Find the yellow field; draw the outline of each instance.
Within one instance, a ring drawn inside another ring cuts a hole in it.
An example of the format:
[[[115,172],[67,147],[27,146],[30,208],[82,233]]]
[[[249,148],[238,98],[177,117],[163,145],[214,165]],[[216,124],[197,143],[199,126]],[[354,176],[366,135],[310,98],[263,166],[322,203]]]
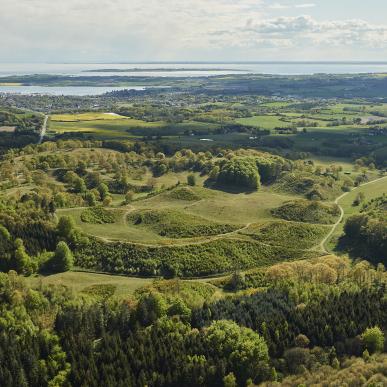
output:
[[[20,86],[24,85],[22,83],[10,82],[9,83],[5,82],[0,82],[0,86]]]
[[[86,113],[72,114],[55,114],[51,116],[51,121],[60,122],[74,122],[85,121],[106,120],[129,119],[131,118],[112,113],[90,112]]]

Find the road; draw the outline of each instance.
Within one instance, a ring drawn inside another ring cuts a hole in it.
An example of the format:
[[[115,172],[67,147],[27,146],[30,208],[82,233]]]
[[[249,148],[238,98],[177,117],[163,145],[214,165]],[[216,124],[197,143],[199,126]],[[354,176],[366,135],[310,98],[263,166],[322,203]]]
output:
[[[373,184],[384,179],[387,179],[387,176],[385,176],[375,180],[362,184],[348,192],[346,192],[335,199],[335,204],[339,205],[340,213],[341,213],[339,218],[337,222],[333,225],[330,231],[327,235],[321,242],[319,246],[319,247],[323,252],[328,254],[330,253],[328,249],[326,248],[326,244],[331,237],[334,233],[336,229],[342,221],[344,217],[345,213],[343,208],[340,206],[339,202],[350,193],[354,192],[360,188],[368,185]]]
[[[41,144],[43,140],[47,130],[48,115],[45,115],[44,121],[41,129],[40,132],[38,144]]]

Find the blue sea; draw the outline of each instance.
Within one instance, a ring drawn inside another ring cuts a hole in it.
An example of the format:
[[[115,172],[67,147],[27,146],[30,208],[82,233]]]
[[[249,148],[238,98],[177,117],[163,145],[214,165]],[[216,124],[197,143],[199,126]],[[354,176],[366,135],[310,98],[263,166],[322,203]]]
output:
[[[260,62],[238,63],[198,63],[193,63],[88,63],[78,64],[74,63],[60,64],[38,63],[0,63],[0,77],[20,75],[42,74],[76,76],[106,76],[161,77],[191,77],[236,74],[273,74],[278,75],[343,74],[368,73],[387,73],[387,62]],[[54,87],[32,86],[0,86],[0,93],[10,93],[66,95],[98,95],[109,91],[123,89],[119,87]],[[132,89],[143,90],[144,86],[133,86]],[[110,72],[94,72],[102,69],[110,69]]]

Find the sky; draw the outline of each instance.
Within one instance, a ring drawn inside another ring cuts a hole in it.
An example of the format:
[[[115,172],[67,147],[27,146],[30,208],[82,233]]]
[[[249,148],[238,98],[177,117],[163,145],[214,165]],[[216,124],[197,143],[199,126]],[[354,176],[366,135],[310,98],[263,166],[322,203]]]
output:
[[[218,61],[346,61],[350,60],[369,61],[387,61],[387,0],[151,0],[0,0],[0,62],[72,62],[76,63],[97,62]]]

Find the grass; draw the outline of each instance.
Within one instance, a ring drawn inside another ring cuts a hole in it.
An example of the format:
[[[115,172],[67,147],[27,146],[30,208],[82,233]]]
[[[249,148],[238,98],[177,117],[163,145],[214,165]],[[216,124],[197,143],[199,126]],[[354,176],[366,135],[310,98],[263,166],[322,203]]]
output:
[[[184,210],[190,214],[199,216],[217,222],[222,222],[240,225],[259,221],[265,219],[272,219],[270,211],[273,208],[278,206],[287,200],[291,200],[295,196],[277,193],[266,187],[262,187],[258,192],[248,193],[230,193],[216,190],[201,188],[200,195],[205,196],[202,200],[190,203],[186,203],[180,200],[172,200],[167,194],[157,196],[141,202],[136,203],[136,206],[140,206],[143,208],[176,208]],[[199,192],[198,187],[194,187],[195,192]]]
[[[128,215],[128,222],[131,227],[150,229],[158,235],[173,238],[187,238],[203,236],[209,236],[229,233],[241,227],[241,226],[217,223],[204,218],[172,209],[166,210],[143,210],[132,212]]]
[[[73,208],[69,209],[57,209],[57,216],[65,215],[69,215],[73,217],[75,221],[82,231],[89,235],[98,236],[96,237],[104,238],[122,240],[131,240],[132,238],[130,231],[128,228],[123,215],[128,209],[123,208],[115,210],[113,210],[117,212],[117,217],[115,223],[99,224],[90,223],[86,223],[81,220],[82,212],[86,209],[80,208]],[[135,235],[132,237],[135,238]]]
[[[27,280],[32,286],[37,287],[41,285],[45,286],[52,285],[62,285],[67,287],[76,293],[90,290],[91,287],[102,285],[111,285],[115,287],[114,296],[122,299],[123,298],[133,295],[136,290],[144,286],[151,284],[153,280],[149,279],[136,278],[113,275],[100,274],[84,272],[69,271],[69,272],[62,273],[46,276],[40,276],[28,277]]]
[[[89,133],[95,135],[96,137],[113,138],[125,138],[130,137],[130,131],[139,128],[148,129],[153,128],[157,128],[165,126],[165,123],[161,122],[150,122],[129,118],[125,118],[113,116],[107,116],[102,119],[98,118],[93,120],[91,114],[87,112],[85,120],[77,120],[77,118],[82,117],[82,114],[76,115],[60,115],[59,118],[63,117],[64,121],[56,120],[51,118],[49,130],[54,133]]]
[[[255,116],[246,118],[242,118],[235,121],[242,125],[244,125],[262,128],[263,129],[267,129],[272,130],[277,127],[290,127],[291,123],[281,120],[280,117],[268,115],[263,115],[259,116]]]
[[[132,202],[130,206],[106,209],[115,212],[115,223],[100,224],[82,221],[82,215],[85,211],[96,211],[96,209],[75,208],[69,209],[61,209],[57,211],[58,216],[63,215],[71,215],[79,226],[85,233],[104,239],[150,244],[177,244],[181,243],[173,238],[180,238],[193,237],[197,238],[227,233],[250,223],[263,222],[274,219],[271,213],[272,209],[278,207],[287,201],[295,199],[295,196],[275,192],[263,186],[259,191],[250,194],[242,193],[230,193],[203,187],[204,178],[198,178],[198,186],[193,187],[181,186],[151,197]],[[140,225],[133,223],[135,216],[149,213],[160,215],[151,222],[147,220]],[[177,178],[175,174],[168,174],[160,178],[168,186],[175,184]],[[187,174],[178,174],[180,180],[184,180]],[[128,214],[130,222],[126,221]],[[117,204],[121,201],[117,198]]]

